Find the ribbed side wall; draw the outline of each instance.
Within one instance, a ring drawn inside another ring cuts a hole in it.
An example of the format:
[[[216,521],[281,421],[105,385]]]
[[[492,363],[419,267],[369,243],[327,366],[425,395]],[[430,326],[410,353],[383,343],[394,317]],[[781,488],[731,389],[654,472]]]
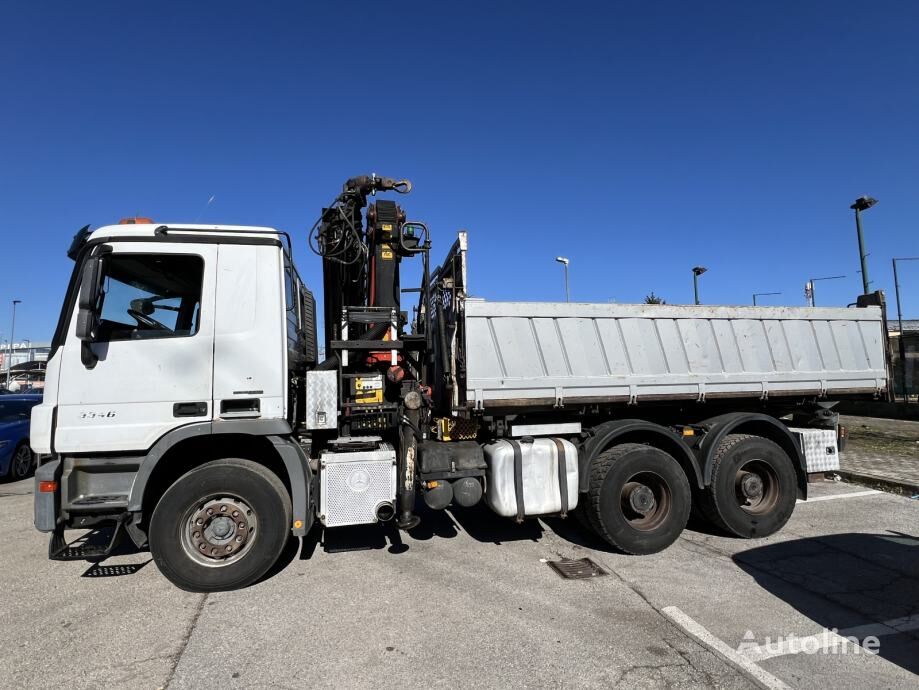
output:
[[[470,300],[466,306],[468,399],[496,400],[535,397],[640,397],[644,395],[673,395],[697,398],[701,394],[758,395],[783,392],[875,390],[886,386],[885,357],[880,311],[876,309],[819,309],[510,303],[492,303]]]

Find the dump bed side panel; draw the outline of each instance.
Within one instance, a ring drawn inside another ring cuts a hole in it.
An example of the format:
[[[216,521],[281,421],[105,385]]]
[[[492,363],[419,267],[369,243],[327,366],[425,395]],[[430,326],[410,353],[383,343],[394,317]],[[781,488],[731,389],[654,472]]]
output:
[[[466,399],[469,406],[553,401],[586,402],[792,395],[874,394],[886,389],[886,362],[881,309],[737,307],[500,302],[470,299],[465,304],[466,332]]]

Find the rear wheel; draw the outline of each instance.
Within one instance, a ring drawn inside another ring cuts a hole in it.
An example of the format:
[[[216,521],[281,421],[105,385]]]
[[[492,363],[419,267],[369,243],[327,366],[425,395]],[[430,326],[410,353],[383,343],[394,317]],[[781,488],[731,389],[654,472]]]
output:
[[[21,442],[14,452],[10,460],[8,475],[9,481],[18,481],[27,478],[34,468],[35,461],[34,456],[27,442]]]
[[[745,538],[763,537],[773,534],[783,527],[793,512],[797,495],[797,478],[791,459],[776,443],[763,437],[740,434],[730,434],[722,441],[714,454],[711,481],[701,497],[701,508],[708,519],[717,526],[734,535]]]
[[[152,515],[149,533],[150,550],[161,572],[177,586],[188,591],[207,592],[241,588],[256,582],[277,560],[290,534],[291,504],[288,492],[278,477],[268,469],[252,461],[241,459],[224,459],[208,463],[183,475],[163,494]]]
[[[591,469],[588,502],[585,512],[595,532],[613,546],[629,554],[651,554],[665,549],[676,540],[686,525],[691,506],[691,491],[687,477],[675,459],[659,449],[641,444],[622,444],[605,451],[594,460]]]

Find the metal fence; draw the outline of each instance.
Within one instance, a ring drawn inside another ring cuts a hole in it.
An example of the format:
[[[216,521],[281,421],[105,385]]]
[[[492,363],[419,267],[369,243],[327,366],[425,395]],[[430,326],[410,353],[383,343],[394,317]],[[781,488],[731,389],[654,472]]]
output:
[[[895,398],[900,401],[919,402],[919,332],[907,332],[902,335],[890,335],[890,345],[892,352],[892,367],[893,387]],[[901,360],[901,336],[902,338],[903,357]]]

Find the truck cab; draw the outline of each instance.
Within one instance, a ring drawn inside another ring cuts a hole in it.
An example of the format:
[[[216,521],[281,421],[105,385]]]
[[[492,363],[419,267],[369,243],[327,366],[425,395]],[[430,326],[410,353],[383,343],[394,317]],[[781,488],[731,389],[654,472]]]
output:
[[[49,357],[44,401],[35,414],[32,446],[40,453],[128,452],[149,449],[159,438],[177,428],[195,422],[237,420],[286,420],[291,412],[290,382],[293,371],[315,357],[314,306],[282,245],[282,234],[268,228],[225,226],[171,226],[150,224],[105,226],[85,236]],[[80,337],[81,312],[93,321],[89,332]],[[304,334],[304,322],[314,329]]]
[[[113,517],[141,544],[145,541],[144,499],[160,457],[169,449],[203,437],[258,438],[289,435],[296,419],[305,368],[316,361],[315,304],[292,263],[286,235],[272,228],[141,223],[111,225],[78,234],[69,253],[75,264],[48,360],[44,401],[33,410],[31,446],[49,461],[38,470],[47,479],[36,503],[36,522],[60,534],[67,527],[86,527]],[[305,473],[305,457],[294,453],[299,473]]]

